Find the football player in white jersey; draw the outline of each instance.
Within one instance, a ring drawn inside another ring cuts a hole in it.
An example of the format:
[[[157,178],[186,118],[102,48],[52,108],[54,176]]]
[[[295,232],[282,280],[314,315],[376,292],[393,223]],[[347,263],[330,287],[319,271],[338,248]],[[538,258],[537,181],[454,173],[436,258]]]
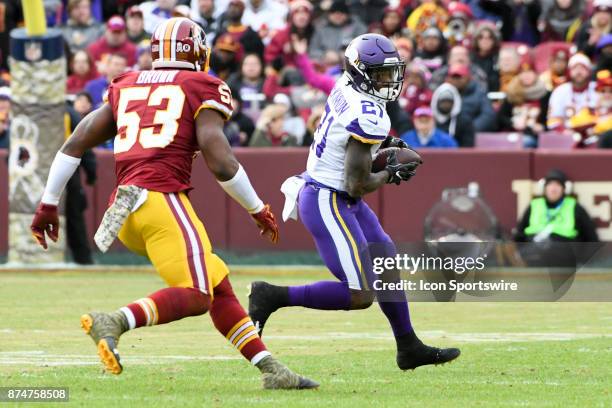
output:
[[[379,256],[395,257],[396,247],[383,229],[377,217],[361,197],[388,183],[399,184],[410,179],[414,174],[417,163],[399,164],[394,155],[389,155],[385,170],[371,173],[373,155],[378,149],[392,144],[407,147],[404,143],[389,137],[390,120],[386,112],[386,103],[398,99],[402,86],[405,66],[392,42],[384,36],[376,34],[364,34],[354,39],[345,51],[345,72],[330,94],[309,154],[306,174],[288,179],[281,188],[288,198],[283,217],[295,216],[297,212],[314,239],[321,257],[337,281],[322,281],[302,286],[281,287],[264,282],[254,282],[251,286],[249,310],[252,319],[261,331],[270,315],[280,307],[297,306],[325,310],[353,310],[368,308],[376,297],[380,307],[389,321],[397,343],[397,364],[401,370],[412,369],[422,365],[444,363],[459,357],[460,351],[455,348],[442,349],[424,345],[417,337],[411,325],[406,297],[403,291],[377,291],[373,282],[379,278],[373,272],[372,259]],[[393,279],[398,280],[396,270]]]

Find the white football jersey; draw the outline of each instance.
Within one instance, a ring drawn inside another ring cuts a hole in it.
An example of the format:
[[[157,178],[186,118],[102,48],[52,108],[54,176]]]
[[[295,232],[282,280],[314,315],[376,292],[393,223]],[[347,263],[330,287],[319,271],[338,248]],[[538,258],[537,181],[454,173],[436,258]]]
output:
[[[371,144],[371,151],[373,155],[390,132],[390,120],[387,114],[385,103],[378,101],[374,98],[356,91],[348,82],[348,78],[345,73],[338,81],[329,96],[325,107],[325,111],[315,132],[307,163],[307,173],[311,178],[320,183],[339,191],[345,191],[345,162],[348,140],[352,137],[364,143]]]

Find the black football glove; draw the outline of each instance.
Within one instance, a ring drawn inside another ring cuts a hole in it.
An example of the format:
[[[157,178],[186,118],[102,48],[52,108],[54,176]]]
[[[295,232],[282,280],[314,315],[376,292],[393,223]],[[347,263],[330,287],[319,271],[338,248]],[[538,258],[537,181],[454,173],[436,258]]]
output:
[[[392,152],[387,158],[387,164],[385,170],[389,173],[389,177],[386,184],[394,184],[399,185],[403,181],[407,181],[417,173],[415,171],[419,164],[418,162],[407,163],[407,164],[398,163],[396,155],[396,152]]]
[[[388,135],[384,141],[380,145],[379,149],[382,149],[392,147],[405,148],[409,148],[411,147],[402,140],[402,139],[394,137],[390,135]]]

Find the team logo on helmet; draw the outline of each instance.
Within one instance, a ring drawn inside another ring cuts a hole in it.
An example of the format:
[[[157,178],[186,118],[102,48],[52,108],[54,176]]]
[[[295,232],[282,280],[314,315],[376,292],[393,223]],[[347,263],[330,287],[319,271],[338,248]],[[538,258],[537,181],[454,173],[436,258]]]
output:
[[[190,19],[181,17],[175,17],[162,22],[155,30],[151,39],[151,50],[153,61],[153,68],[177,68],[207,71],[210,51],[206,44],[206,36],[202,28]]]

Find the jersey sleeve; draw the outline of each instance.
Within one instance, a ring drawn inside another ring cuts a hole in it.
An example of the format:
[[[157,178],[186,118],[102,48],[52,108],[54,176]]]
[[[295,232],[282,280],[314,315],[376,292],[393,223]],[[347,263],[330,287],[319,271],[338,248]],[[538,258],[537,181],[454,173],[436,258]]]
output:
[[[381,128],[380,124],[383,120],[381,118],[363,117],[357,117],[348,124],[345,128],[349,132],[350,136],[363,143],[372,144],[382,143],[385,139],[388,133]]]
[[[233,112],[233,108],[231,90],[225,82],[217,78],[203,74],[200,79],[194,84],[195,88],[194,91],[196,98],[194,106],[194,120],[198,115],[203,109],[211,109],[221,114],[226,121],[230,119]]]

